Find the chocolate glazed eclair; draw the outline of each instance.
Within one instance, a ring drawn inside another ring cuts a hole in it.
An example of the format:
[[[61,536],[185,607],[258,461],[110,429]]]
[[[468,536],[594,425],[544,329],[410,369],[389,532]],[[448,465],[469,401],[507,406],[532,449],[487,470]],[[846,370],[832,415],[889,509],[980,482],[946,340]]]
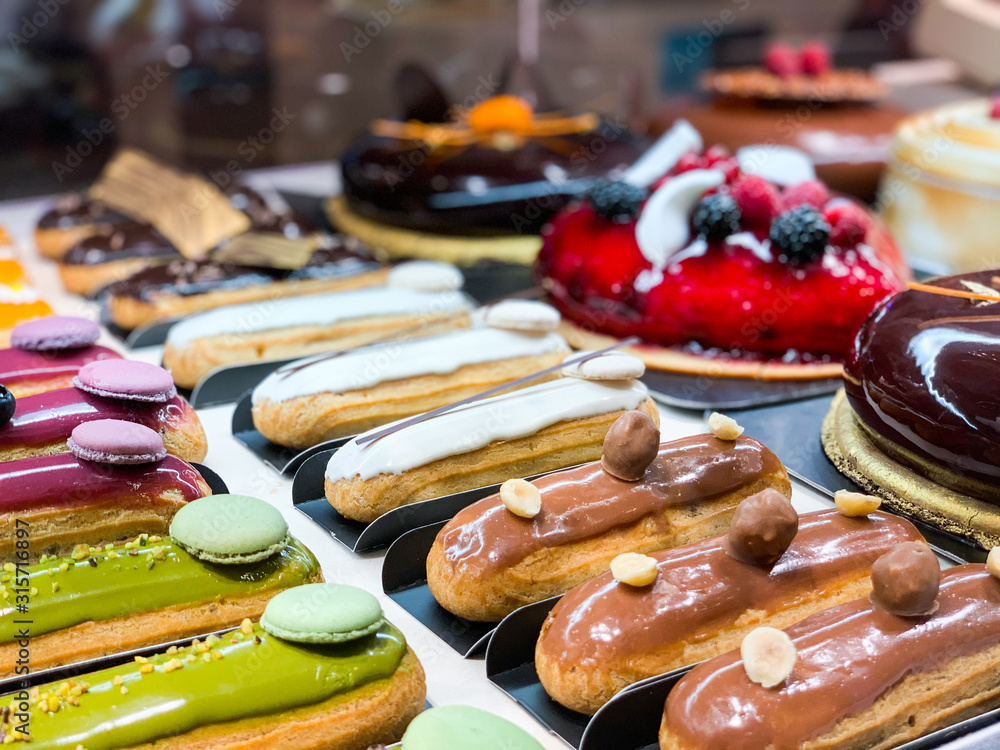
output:
[[[878,556],[902,541],[924,541],[910,522],[887,514],[850,518],[832,510],[797,517],[788,500],[769,489],[742,502],[728,534],[652,555],[656,577],[645,586],[626,583],[607,573],[569,592],[553,609],[543,625],[536,649],[536,667],[543,686],[556,701],[574,710],[592,714],[625,687],[636,682],[708,659],[739,645],[742,638],[757,625],[784,627],[830,606],[866,595],[871,590],[870,571]]]
[[[439,603],[453,613],[472,621],[498,621],[521,606],[555,596],[606,571],[611,559],[624,552],[651,552],[694,542],[727,530],[739,501],[766,488],[790,497],[791,489],[785,468],[771,451],[748,436],[728,441],[706,434],[660,444],[656,427],[645,413],[630,411],[620,417],[605,439],[603,460],[536,479],[521,491],[534,492],[539,510],[532,518],[522,517],[507,507],[501,492],[465,508],[441,530],[427,558],[428,586]]]
[[[764,682],[746,666],[756,656],[746,645],[696,667],[673,688],[668,697],[660,733],[661,750],[706,750],[720,747],[762,750],[778,747],[808,750],[887,750],[1000,705],[1000,675],[995,667],[1000,656],[1000,584],[983,565],[964,565],[940,572],[935,556],[913,544],[902,544],[880,558],[873,569],[873,594],[812,615],[770,640],[785,654],[784,667]]]

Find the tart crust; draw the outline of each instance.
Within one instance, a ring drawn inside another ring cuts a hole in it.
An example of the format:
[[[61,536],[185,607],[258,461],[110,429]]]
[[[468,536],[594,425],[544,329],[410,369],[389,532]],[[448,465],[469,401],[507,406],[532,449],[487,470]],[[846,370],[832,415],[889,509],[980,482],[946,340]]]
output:
[[[648,368],[677,373],[724,378],[736,378],[760,380],[810,380],[839,377],[843,374],[842,364],[836,363],[804,364],[713,359],[649,344],[625,347],[621,350],[637,357],[643,361]],[[598,350],[614,345],[619,339],[602,334],[588,331],[564,319],[558,330],[574,349]]]

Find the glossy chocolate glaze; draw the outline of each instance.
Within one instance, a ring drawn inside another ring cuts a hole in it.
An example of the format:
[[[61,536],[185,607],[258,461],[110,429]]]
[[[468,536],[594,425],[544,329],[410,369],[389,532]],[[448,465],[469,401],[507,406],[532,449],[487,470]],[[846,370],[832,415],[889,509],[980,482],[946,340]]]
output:
[[[58,454],[0,463],[0,515],[54,507],[70,507],[98,502],[107,502],[142,495],[154,500],[167,491],[179,492],[186,503],[205,495],[197,484],[202,475],[190,464],[170,455],[158,462],[133,466],[112,466],[80,460],[70,454]]]
[[[538,551],[589,539],[650,517],[669,529],[669,520],[657,516],[666,509],[682,505],[692,505],[723,495],[768,474],[785,471],[775,455],[757,441],[745,436],[735,441],[722,441],[710,435],[700,435],[661,444],[659,453],[640,482],[625,482],[604,472],[599,461],[545,476],[532,482],[541,492],[542,510],[534,519],[524,519],[508,511],[496,493],[462,510],[440,533],[444,557],[466,576],[482,576],[516,564]]]
[[[39,229],[53,229],[62,230],[97,224],[113,225],[133,222],[130,218],[110,208],[100,201],[92,200],[82,195],[67,195],[59,198],[55,206],[40,217],[37,225]]]
[[[851,407],[869,430],[927,460],[998,489],[993,493],[984,493],[983,499],[1000,502],[1000,391],[996,387],[996,374],[1000,368],[1000,303],[987,303],[917,291],[905,291],[882,304],[866,321],[857,336],[845,367],[845,387]],[[987,271],[935,280],[934,285],[967,291],[960,282],[964,278],[1000,291],[1000,283],[991,283],[997,272]]]
[[[170,242],[151,226],[136,222],[104,226],[95,234],[76,243],[60,261],[65,265],[94,266],[106,263],[136,259],[148,259],[154,261],[164,261],[181,257],[179,252]]]
[[[178,427],[191,408],[178,396],[165,403],[150,403],[106,398],[90,394],[75,388],[65,388],[18,399],[14,415],[10,422],[0,429],[0,449],[22,446],[42,446],[68,439],[73,429],[79,424],[98,419],[117,419],[139,423],[159,432],[171,427]]]
[[[750,681],[744,671],[738,649],[696,667],[672,689],[666,704],[666,724],[689,748],[739,750],[792,749],[833,729],[838,723],[871,707],[881,696],[907,676],[940,668],[953,660],[996,645],[1000,639],[1000,583],[986,572],[982,565],[966,565],[943,572],[939,597],[940,609],[930,617],[902,618],[872,605],[867,599],[850,602],[812,616],[786,630],[796,646],[798,657],[789,679],[779,688],[767,689]]]
[[[436,208],[429,200],[437,194],[467,192],[471,185],[487,190],[547,181],[555,169],[569,180],[604,177],[609,173],[630,166],[644,150],[645,142],[625,129],[623,124],[604,120],[593,132],[529,139],[511,151],[483,145],[441,149],[428,153],[421,144],[366,134],[353,144],[341,157],[344,191],[352,211],[375,221],[415,230],[457,235],[535,233],[557,211],[569,203],[572,196],[562,191],[552,181],[542,196],[512,200],[508,195],[457,208]]]
[[[78,349],[44,352],[29,351],[13,348],[0,350],[0,383],[5,384],[19,383],[30,380],[43,380],[65,376],[75,375],[81,367],[91,362],[106,359],[121,359],[121,354],[102,346],[89,346]]]
[[[539,650],[562,665],[610,666],[662,651],[666,646],[699,639],[707,631],[727,626],[749,609],[772,612],[803,600],[813,599],[827,587],[834,586],[846,575],[865,575],[876,559],[899,543],[922,539],[912,523],[892,515],[877,512],[868,518],[848,518],[833,510],[801,515],[797,535],[782,557],[771,566],[742,562],[725,553],[722,536],[650,555],[657,560],[658,577],[651,587],[636,588],[618,583],[609,572],[570,591],[551,611],[548,628],[539,643]]]
[[[314,252],[308,264],[300,269],[290,270],[249,266],[227,263],[216,263],[210,260],[179,260],[145,269],[126,280],[113,284],[110,288],[111,294],[150,302],[160,295],[190,296],[216,291],[233,290],[279,282],[307,280],[344,278],[364,272],[377,270],[379,264],[364,252],[364,247],[352,238],[336,236]]]

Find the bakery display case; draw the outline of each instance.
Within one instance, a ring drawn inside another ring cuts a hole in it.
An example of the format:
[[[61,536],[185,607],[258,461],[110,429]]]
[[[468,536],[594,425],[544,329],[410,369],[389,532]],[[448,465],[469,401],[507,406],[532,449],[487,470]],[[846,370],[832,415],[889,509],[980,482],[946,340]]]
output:
[[[989,88],[993,3],[835,0],[821,6],[764,0],[288,0],[14,0],[0,11],[0,359],[0,744],[42,749],[533,750],[985,750],[1000,744],[1000,434],[996,431],[1000,265],[995,248],[1000,99]]]

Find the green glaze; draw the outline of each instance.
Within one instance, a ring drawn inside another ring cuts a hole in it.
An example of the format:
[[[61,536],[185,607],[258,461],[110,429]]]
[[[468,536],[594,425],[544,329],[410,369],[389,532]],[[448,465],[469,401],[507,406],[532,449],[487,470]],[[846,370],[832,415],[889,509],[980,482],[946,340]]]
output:
[[[261,619],[261,625],[267,632],[284,639],[302,643],[343,643],[370,635],[378,630],[384,621],[382,609],[377,599],[368,592],[354,587],[332,583],[315,583],[284,591],[274,597],[267,605]]]
[[[319,575],[319,562],[306,547],[294,539],[279,553],[262,562],[242,565],[217,565],[198,560],[170,540],[151,537],[142,544],[133,541],[92,552],[86,559],[55,558],[26,568],[29,576],[31,635],[35,637],[92,620],[103,621],[183,604],[196,603],[296,586]],[[19,627],[14,621],[23,617],[7,609],[0,609],[0,644],[16,640]],[[7,588],[10,598],[14,596],[13,572],[5,572],[0,578],[0,592]]]
[[[512,750],[543,750],[542,746],[524,731],[507,721],[487,712],[464,706],[443,706],[426,710],[412,721],[402,738],[402,750]]]
[[[244,495],[220,494],[195,500],[187,504],[176,513],[170,525],[170,534],[176,543],[201,560],[223,564],[235,564],[257,562],[265,559],[285,545],[288,539],[288,527],[280,511],[264,501]]]
[[[251,717],[266,717],[300,707],[312,706],[394,674],[407,650],[403,635],[387,622],[378,633],[349,644],[334,646],[307,646],[284,642],[255,627],[251,636],[236,631],[210,646],[207,641],[172,653],[158,655],[147,660],[155,669],[143,675],[144,664],[134,662],[76,678],[75,684],[86,683],[90,689],[78,697],[78,706],[63,697],[56,712],[43,711],[39,703],[68,692],[55,683],[41,687],[39,698],[31,701],[30,730],[32,741],[24,747],[34,750],[74,750],[81,744],[88,750],[110,750],[146,743],[200,727]],[[13,696],[0,697],[2,705],[11,705]],[[222,655],[221,659],[212,658],[215,652]]]

